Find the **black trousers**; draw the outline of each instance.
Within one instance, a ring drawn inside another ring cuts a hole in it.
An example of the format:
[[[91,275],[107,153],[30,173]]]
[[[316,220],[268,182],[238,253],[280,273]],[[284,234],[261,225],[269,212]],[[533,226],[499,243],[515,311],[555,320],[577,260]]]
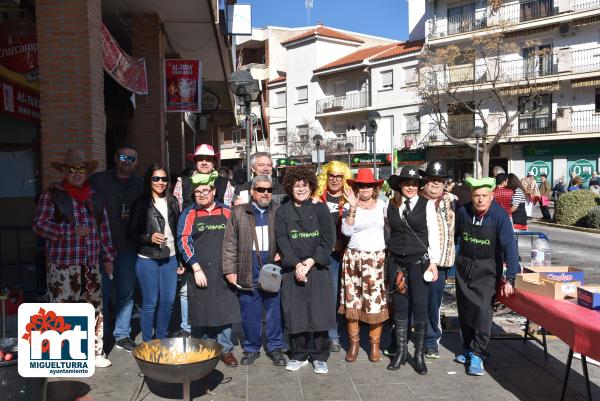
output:
[[[465,324],[461,321],[459,315],[459,321],[462,339],[463,339],[463,348],[466,350],[471,350],[473,353],[482,358],[488,357],[487,347],[490,340],[491,328],[491,323],[489,329],[485,331],[477,330]]]
[[[428,306],[429,284],[423,280],[423,276],[424,270],[420,261],[404,265],[408,270],[408,291],[404,294],[400,294],[394,291],[392,294],[393,310],[394,319],[399,320],[409,320],[409,305],[414,317],[414,322],[426,322],[428,319]],[[395,278],[390,277],[391,283],[394,283]]]
[[[314,361],[321,361],[326,362],[330,355],[330,341],[327,331],[321,331],[319,332],[305,332],[290,335],[292,358],[299,361],[307,360],[309,356]]]
[[[540,208],[543,218],[544,219],[550,221],[552,220],[549,210],[549,207],[547,206],[541,206],[540,204]]]

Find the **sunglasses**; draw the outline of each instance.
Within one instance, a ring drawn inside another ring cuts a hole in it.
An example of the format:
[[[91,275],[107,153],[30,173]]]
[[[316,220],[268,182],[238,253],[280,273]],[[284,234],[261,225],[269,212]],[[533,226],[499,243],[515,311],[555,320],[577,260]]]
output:
[[[119,161],[123,163],[125,162],[129,162],[131,163],[135,162],[136,158],[136,156],[133,156],[121,154],[119,156]]]
[[[374,184],[364,183],[357,183],[356,185],[358,189],[366,189],[373,188],[374,186]]]
[[[70,174],[86,174],[88,170],[87,167],[69,167],[68,170]]]
[[[206,196],[213,190],[211,189],[206,189],[202,190],[198,190],[194,191],[194,195],[197,196]]]
[[[167,183],[169,180],[170,179],[166,176],[152,176],[151,178],[152,182],[157,183],[160,181]]]
[[[273,193],[273,188],[271,187],[256,187],[254,190],[259,193],[266,193],[264,192],[271,194]]]

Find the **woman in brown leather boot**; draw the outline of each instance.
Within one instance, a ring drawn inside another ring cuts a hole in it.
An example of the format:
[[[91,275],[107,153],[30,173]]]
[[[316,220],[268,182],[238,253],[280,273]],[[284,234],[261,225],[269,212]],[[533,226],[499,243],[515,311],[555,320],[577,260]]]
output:
[[[346,180],[351,188],[345,189],[344,193],[349,205],[349,210],[342,222],[342,233],[350,238],[348,246],[343,256],[340,292],[340,307],[339,312],[347,318],[348,334],[350,343],[345,360],[352,363],[356,360],[359,349],[359,321],[370,324],[369,338],[370,344],[369,360],[376,363],[381,359],[379,347],[383,323],[389,318],[384,280],[385,245],[384,234],[386,204],[377,198],[383,180],[375,180],[371,169],[360,169],[355,180]]]

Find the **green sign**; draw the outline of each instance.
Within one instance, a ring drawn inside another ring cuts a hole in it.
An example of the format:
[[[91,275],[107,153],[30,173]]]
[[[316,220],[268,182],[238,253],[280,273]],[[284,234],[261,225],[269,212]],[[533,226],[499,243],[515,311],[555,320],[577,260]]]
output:
[[[578,176],[582,179],[584,183],[588,181],[591,177],[593,171],[595,171],[596,163],[586,159],[580,159],[569,162],[569,174],[574,174]]]
[[[356,164],[367,163],[372,163],[374,162],[373,158],[373,154],[360,154],[352,155],[351,161]],[[376,154],[376,163],[389,164],[391,158],[389,154]]]
[[[592,142],[588,143],[570,143],[556,144],[523,146],[523,157],[555,156],[560,155],[580,155],[600,153],[600,143],[596,142]]]
[[[278,159],[276,163],[276,167],[277,167],[298,166],[302,164],[300,161],[291,159]]]
[[[552,162],[550,161],[536,160],[532,162],[526,162],[526,173],[532,172],[537,183],[541,183],[541,175],[544,174],[548,177],[548,181],[552,183]]]

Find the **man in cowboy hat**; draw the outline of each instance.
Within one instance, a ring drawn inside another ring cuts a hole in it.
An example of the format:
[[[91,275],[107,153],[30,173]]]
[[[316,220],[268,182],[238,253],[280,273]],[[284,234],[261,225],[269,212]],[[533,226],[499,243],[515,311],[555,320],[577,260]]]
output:
[[[41,194],[37,208],[33,228],[34,232],[45,240],[48,284],[51,302],[63,303],[68,302],[83,302],[92,304],[96,310],[95,339],[95,367],[107,367],[112,364],[103,354],[103,320],[101,283],[99,266],[101,254],[104,259],[105,272],[112,275],[115,252],[112,244],[107,213],[102,197],[94,191],[87,180],[88,174],[94,171],[99,163],[95,160],[87,159],[82,150],[68,149],[63,162],[52,162],[51,165],[65,175],[62,182],[52,184]]]
[[[480,376],[484,374],[483,359],[488,356],[487,347],[490,337],[492,322],[494,297],[503,272],[503,264],[506,264],[506,280],[500,288],[502,295],[511,296],[514,292],[513,287],[514,279],[520,268],[518,259],[519,257],[511,222],[507,214],[493,199],[493,190],[496,184],[494,178],[489,177],[480,179],[468,178],[465,183],[472,189],[472,202],[457,210],[456,232],[460,245],[456,259],[456,293],[460,328],[463,340],[464,353],[456,357],[456,361],[468,365],[468,375]]]
[[[434,160],[429,162],[425,170],[419,169],[424,184],[421,190],[421,195],[435,202],[440,234],[440,259],[438,266],[439,278],[430,285],[429,292],[428,319],[424,345],[426,357],[436,359],[440,357],[438,348],[442,333],[440,322],[440,311],[448,272],[454,263],[455,253],[454,235],[455,219],[455,196],[444,190],[448,176],[446,162],[441,160]]]
[[[194,162],[194,167],[190,172],[179,177],[172,193],[178,201],[181,211],[194,202],[193,195],[193,186],[192,181],[197,175],[210,174],[215,170],[215,165],[217,154],[212,146],[207,144],[201,144],[196,147],[194,154],[189,154],[186,156]],[[216,200],[228,206],[231,206],[234,192],[235,189],[227,178],[218,176],[214,183],[216,191]],[[187,293],[187,285],[184,280],[179,292],[182,315],[180,329],[174,336],[189,336],[191,328],[187,321],[187,312],[188,308]]]
[[[131,319],[133,307],[133,299],[136,280],[135,265],[137,257],[136,243],[128,238],[126,232],[129,219],[129,211],[134,201],[141,197],[143,192],[143,180],[134,172],[138,162],[136,149],[131,145],[123,145],[118,148],[114,155],[115,168],[95,173],[89,177],[89,181],[93,187],[105,200],[113,243],[117,253],[114,262],[114,280],[110,280],[107,273],[103,271],[102,278],[103,302],[104,316],[108,314],[111,290],[113,283],[116,292],[114,339],[116,347],[131,352],[137,345],[131,337]]]

